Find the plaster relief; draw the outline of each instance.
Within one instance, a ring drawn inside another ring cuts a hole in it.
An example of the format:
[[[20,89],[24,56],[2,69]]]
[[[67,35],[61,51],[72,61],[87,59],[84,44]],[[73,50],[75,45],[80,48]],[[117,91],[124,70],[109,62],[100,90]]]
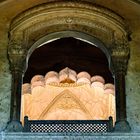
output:
[[[23,84],[22,89],[22,115],[21,119],[23,123],[24,116],[28,116],[32,120],[107,120],[111,115],[115,124],[116,117],[115,100],[115,94],[114,96],[115,90],[114,85],[110,84],[104,84],[105,82],[104,78],[100,76],[95,76],[91,77],[87,72],[81,72],[77,75],[75,71],[68,68],[65,68],[58,73],[53,71],[47,73],[45,77],[38,75],[34,76],[31,81],[31,85],[27,83]],[[51,78],[52,80],[47,81]]]

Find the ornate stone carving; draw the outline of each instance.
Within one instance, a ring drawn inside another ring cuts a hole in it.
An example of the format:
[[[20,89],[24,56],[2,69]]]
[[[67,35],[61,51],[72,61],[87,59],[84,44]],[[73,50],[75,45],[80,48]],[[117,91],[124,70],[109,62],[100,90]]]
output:
[[[128,59],[123,57],[120,58],[119,57],[113,58],[112,63],[113,61],[113,65],[114,69],[113,67],[114,71],[115,74],[119,73],[123,73],[123,75],[125,75],[127,71],[127,67]]]
[[[114,31],[125,32],[126,27],[125,26],[123,19],[114,13],[113,12],[101,7],[90,4],[92,3],[82,2],[66,2],[62,0],[63,1],[57,2],[58,1],[54,2],[47,3],[31,9],[30,10],[25,12],[18,16],[14,19],[11,25],[11,30],[13,34],[17,32],[18,31],[22,33],[23,32],[25,33],[24,37],[29,39],[26,40],[27,41],[28,40],[28,47],[32,47],[30,46],[29,45],[31,40],[35,40],[49,33],[54,32],[65,30],[75,30],[87,33],[96,37],[103,41],[103,42],[108,44],[105,46],[110,46],[110,42],[112,41],[112,38]],[[38,16],[36,20],[36,15],[40,15]],[[111,24],[113,20],[114,24]]]
[[[112,56],[116,56],[117,58],[117,56],[120,57],[128,57],[130,52],[130,50],[128,46],[128,41],[127,36],[124,35],[120,38],[115,38],[113,42],[114,43],[112,49],[111,48],[112,52]]]
[[[12,29],[16,27],[18,24],[24,22],[22,21],[26,19],[26,18],[30,16],[31,18],[34,14],[35,15],[41,12],[42,11],[46,10],[50,11],[52,9],[60,8],[67,9],[67,8],[71,9],[75,8],[76,9],[81,9],[87,11],[89,10],[93,12],[94,13],[98,13],[102,16],[110,17],[111,18],[117,21],[123,25],[125,25],[124,22],[124,21],[121,17],[109,10],[102,7],[100,7],[96,5],[94,5],[88,2],[84,2],[70,1],[66,1],[62,0],[58,2],[56,1],[58,0],[51,2],[48,2],[45,4],[40,5],[29,10],[17,16],[13,21],[11,27]]]
[[[26,59],[27,54],[27,50],[23,47],[22,46],[23,43],[21,39],[17,38],[13,38],[15,39],[11,39],[9,42],[9,45],[8,52],[10,64],[10,68],[13,72],[13,70],[16,71],[22,71],[22,73],[25,69]]]
[[[114,44],[111,50],[111,54],[114,70],[115,73],[121,72],[125,74],[126,74],[128,61],[130,52],[130,50],[128,46],[128,41],[126,36],[122,36],[122,38],[114,40]]]
[[[31,47],[37,39],[41,38],[46,35],[51,33],[64,31],[67,30],[74,30],[80,32],[86,33],[87,34],[92,35],[97,38],[101,40],[105,43],[107,44],[111,44],[113,39],[112,38],[114,32],[111,28],[106,26],[106,25],[101,24],[101,23],[94,20],[88,19],[83,19],[80,17],[75,17],[75,18],[71,16],[70,19],[72,19],[72,22],[70,23],[67,22],[68,17],[59,17],[59,16],[52,19],[46,19],[43,21],[33,25],[32,27],[27,28],[25,34],[26,38],[30,38],[28,40],[28,49],[32,48]],[[110,45],[107,45],[107,47],[110,47]],[[56,23],[58,24],[55,24]],[[27,33],[29,34],[26,34]]]
[[[78,116],[78,114],[80,114],[79,118],[80,117],[81,117],[85,119],[94,119],[91,117],[86,117],[84,116],[89,116],[88,110],[91,110],[90,107],[92,104],[94,108],[96,108],[91,111],[95,117],[94,118],[98,119],[99,116],[103,119],[102,117],[107,114],[102,110],[105,110],[104,104],[100,105],[103,103],[99,101],[103,101],[106,104],[108,102],[106,97],[109,96],[112,91],[104,91],[104,84],[100,82],[99,76],[95,78],[95,81],[92,81],[92,85],[84,83],[75,85],[72,83],[67,83],[67,87],[64,83],[57,83],[57,85],[52,85],[51,83],[51,87],[47,82],[43,87],[40,83],[44,82],[44,77],[42,76],[37,75],[33,77],[31,81],[31,85],[29,84],[24,84],[23,87],[23,93],[22,98],[23,102],[22,106],[24,106],[22,110],[22,117],[23,119],[24,115],[29,115],[27,116],[32,117],[32,114],[36,114],[34,117],[38,116],[39,112],[35,111],[34,113],[34,107],[39,109],[40,112],[44,111],[43,112],[39,119],[48,118],[48,115],[51,115],[51,119],[56,117],[57,116],[52,114],[57,113],[55,114],[59,113],[59,117],[64,118],[62,119],[66,118],[60,114],[63,112],[59,111],[62,109],[64,113],[65,111],[65,116],[69,116],[70,119],[75,118],[76,117],[68,114],[73,112],[71,111],[73,110],[75,115]],[[67,68],[60,71],[59,74],[53,71],[47,73],[45,77],[45,81],[48,78],[52,78],[56,76],[58,77],[67,74],[67,75],[71,74],[76,76],[77,78],[76,79],[85,77],[91,80],[91,76],[86,72],[80,72],[77,76],[76,72],[70,69]],[[109,90],[110,89],[110,85],[109,84],[108,89]],[[96,89],[97,93],[93,93]],[[110,114],[106,117],[107,119],[110,115]],[[82,112],[77,114],[76,112]],[[83,115],[82,117],[81,113],[84,113]],[[102,116],[100,116],[101,114],[105,114]],[[43,110],[41,109],[43,106]],[[94,95],[94,97],[91,96]],[[90,100],[90,102],[87,101]],[[98,110],[99,108],[100,112]],[[37,84],[35,83],[38,82]],[[30,90],[31,87],[31,92]],[[79,88],[79,93],[78,91]]]
[[[14,113],[18,113],[16,117],[19,122],[19,115],[20,111],[18,107],[20,103],[20,100],[18,100],[21,90],[21,86],[22,74],[26,67],[26,59],[28,58],[29,52],[33,51],[32,45],[40,39],[45,36],[51,33],[59,32],[64,31],[76,31],[81,32],[87,34],[96,38],[100,41],[105,44],[106,50],[110,52],[115,73],[122,72],[126,72],[127,66],[127,62],[129,54],[129,49],[127,46],[127,31],[124,20],[121,17],[109,10],[98,6],[96,6],[90,3],[77,1],[67,1],[63,0],[59,1],[56,0],[52,2],[46,2],[46,3],[33,8],[23,13],[16,17],[11,24],[10,33],[10,38],[8,50],[10,65],[13,77],[12,94],[12,107],[16,109],[14,109]],[[42,44],[37,44],[39,45],[35,47],[37,47]],[[12,114],[12,108],[11,111]]]
[[[69,68],[65,68],[60,71],[59,74],[55,71],[51,71],[46,74],[45,78],[41,75],[37,75],[32,78],[31,83],[32,84],[23,84],[22,95],[22,122],[25,115],[26,117],[26,115],[31,119],[41,119],[39,120],[48,119],[54,119],[59,120],[60,118],[63,119],[67,120],[71,119],[75,120],[80,119],[94,120],[92,119],[108,119],[109,115],[113,117],[114,124],[115,122],[115,116],[116,114],[115,103],[114,86],[111,84],[107,84],[105,85],[103,77],[99,76],[92,77],[86,72],[81,72],[78,74],[73,70]],[[47,78],[53,78],[57,76],[60,79],[58,84],[56,81],[55,84],[46,82]],[[88,83],[84,81],[80,85],[78,81],[80,78],[84,78],[87,80],[91,81],[92,79],[92,83]],[[70,82],[65,80],[69,77],[69,80],[73,79],[73,76],[69,76],[73,74],[77,80],[74,84]],[[61,76],[63,76],[64,83],[61,82]],[[42,84],[43,81],[43,86]],[[40,116],[39,118],[37,117]]]
[[[22,46],[24,43],[23,39],[21,34],[17,34],[17,35],[10,36],[9,46],[8,51],[8,55],[10,64],[10,68],[12,75],[12,79],[11,84],[12,88],[11,93],[11,105],[10,116],[10,120],[8,124],[7,125],[6,131],[13,131],[15,132],[22,131],[22,126],[19,120],[20,120],[20,114],[21,96],[21,90],[22,76],[25,69],[26,59],[26,49]]]

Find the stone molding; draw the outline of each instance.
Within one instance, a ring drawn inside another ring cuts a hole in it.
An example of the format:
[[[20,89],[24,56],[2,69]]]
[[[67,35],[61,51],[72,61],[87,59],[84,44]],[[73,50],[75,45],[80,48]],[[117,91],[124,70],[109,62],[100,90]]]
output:
[[[11,47],[15,53],[21,53],[17,48],[23,52],[27,55],[28,52],[35,41],[36,41],[47,34],[49,34],[55,32],[67,30],[73,30],[85,33],[95,37],[100,40],[106,45],[107,49],[111,52],[112,48],[115,49],[113,52],[117,52],[116,49],[112,47],[114,46],[114,42],[118,43],[122,42],[127,39],[128,31],[124,21],[121,17],[109,10],[93,4],[86,2],[66,2],[62,0],[63,1],[57,2],[51,2],[37,6],[22,13],[14,19],[13,20],[11,24],[10,33],[10,39],[8,52],[10,56],[12,53],[10,50]],[[116,44],[118,49],[118,47],[125,50],[126,45],[124,44]]]
[[[30,38],[30,35],[37,31],[42,30],[40,29],[52,30],[49,32],[53,32],[53,28],[49,29],[49,27],[59,25],[64,25],[65,27],[64,29],[60,27],[60,30],[65,30],[63,29],[72,30],[76,25],[77,30],[79,30],[85,32],[86,28],[85,30],[83,27],[92,28],[89,30],[93,31],[92,29],[96,30],[96,32],[92,32],[88,31],[86,32],[98,38],[101,36],[104,36],[100,39],[103,40],[103,38],[109,38],[109,42],[112,41],[120,39],[121,36],[127,36],[127,28],[124,21],[121,17],[109,10],[90,3],[84,2],[67,2],[62,1],[58,2],[52,2],[40,5],[24,12],[15,18],[11,24],[10,33],[10,38],[13,38],[13,36],[18,36],[18,38],[22,38],[23,41],[23,38],[25,42],[25,46],[27,44],[27,40],[30,42],[27,38]],[[11,40],[13,40],[17,41],[19,39],[15,38]],[[56,30],[59,31],[58,27]],[[80,25],[82,29],[80,30]],[[105,36],[101,35],[104,34]]]
[[[48,2],[44,4],[42,4],[38,6],[26,11],[23,13],[22,13],[16,17],[15,18],[12,22],[11,27],[12,28],[16,27],[18,24],[23,22],[23,21],[31,16],[31,17],[39,13],[44,11],[45,9],[45,13],[47,11],[52,11],[52,8],[54,12],[55,8],[63,8],[65,11],[68,7],[68,9],[79,9],[79,10],[81,9],[85,11],[85,9],[88,13],[89,10],[92,10],[92,12],[97,14],[97,13],[103,16],[112,18],[113,19],[117,21],[123,25],[123,26],[125,25],[123,19],[119,16],[111,11],[111,10],[95,5],[91,4],[93,3],[87,2],[85,2],[81,1],[83,2],[73,1],[66,1],[62,0],[58,2],[57,0],[56,0],[52,2]]]

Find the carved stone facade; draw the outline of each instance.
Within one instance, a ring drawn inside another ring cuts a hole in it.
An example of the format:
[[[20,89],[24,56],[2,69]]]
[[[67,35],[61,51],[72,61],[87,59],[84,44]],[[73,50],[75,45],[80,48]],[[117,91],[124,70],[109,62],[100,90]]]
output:
[[[84,38],[86,36],[86,40],[92,43],[95,43],[97,47],[101,48],[108,58],[108,60],[110,63],[110,68],[114,74],[116,78],[116,84],[118,83],[117,89],[117,93],[121,97],[116,96],[117,100],[116,104],[120,103],[124,108],[123,115],[120,115],[120,109],[117,109],[117,118],[118,122],[126,122],[125,125],[127,129],[123,130],[120,124],[120,131],[129,131],[129,126],[126,120],[125,95],[125,91],[123,90],[125,85],[125,80],[124,80],[127,67],[128,58],[129,58],[128,37],[129,31],[128,31],[124,20],[116,14],[104,8],[92,5],[91,3],[85,2],[68,2],[62,1],[60,2],[52,2],[45,4],[40,5],[22,13],[14,19],[11,25],[9,39],[8,53],[11,67],[12,76],[12,92],[11,113],[11,117],[10,121],[19,121],[20,108],[20,100],[21,90],[22,76],[27,67],[27,63],[28,59],[33,51],[44,43],[48,40],[59,38],[70,37]],[[14,107],[14,112],[16,115],[13,114],[13,109]]]

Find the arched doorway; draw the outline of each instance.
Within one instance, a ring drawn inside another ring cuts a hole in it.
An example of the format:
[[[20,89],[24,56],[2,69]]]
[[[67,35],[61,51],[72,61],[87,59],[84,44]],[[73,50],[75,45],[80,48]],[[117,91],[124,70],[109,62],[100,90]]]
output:
[[[72,37],[68,37],[66,38],[62,38],[43,45],[38,48],[32,53],[28,62],[28,68],[24,76],[22,89],[21,120],[24,127],[24,116],[28,116],[28,120],[39,120],[44,122],[44,126],[46,125],[44,120],[54,120],[59,122],[68,120],[73,120],[76,124],[76,120],[93,120],[93,122],[97,120],[109,120],[109,116],[113,118],[113,124],[115,124],[116,118],[115,97],[114,93],[115,93],[113,84],[114,80],[111,73],[109,69],[108,61],[104,53],[98,48],[88,43]],[[36,131],[35,127],[34,129],[30,131]],[[100,128],[98,131],[100,132]]]
[[[124,22],[122,18],[112,12],[97,6],[90,5],[89,3],[69,2],[63,2],[57,3],[56,4],[50,3],[44,5],[46,6],[39,6],[28,11],[16,18],[11,25],[11,30],[9,46],[8,52],[11,66],[11,70],[13,78],[12,88],[11,113],[10,121],[16,120],[20,120],[20,100],[21,92],[22,76],[26,68],[28,59],[31,54],[37,47],[50,40],[63,37],[74,37],[79,38],[100,47],[106,55],[110,64],[110,68],[115,76],[116,94],[117,119],[116,126],[116,130],[121,131],[128,131],[130,127],[129,126],[126,120],[126,114],[125,91],[125,76],[126,72],[129,53],[129,49],[127,46],[127,33]],[[71,34],[67,34],[66,30]],[[52,11],[50,13],[50,6]]]

